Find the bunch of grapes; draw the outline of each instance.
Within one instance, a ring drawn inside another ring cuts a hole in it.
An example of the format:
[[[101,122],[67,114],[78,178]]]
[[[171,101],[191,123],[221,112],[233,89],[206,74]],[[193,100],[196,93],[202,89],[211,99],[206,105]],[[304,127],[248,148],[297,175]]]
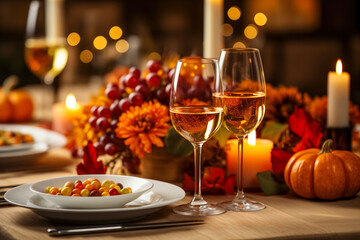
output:
[[[131,67],[128,73],[120,77],[118,83],[107,83],[104,94],[110,101],[109,106],[99,106],[95,105],[91,107],[91,115],[88,120],[89,123],[94,130],[103,133],[94,145],[98,155],[107,154],[112,156],[122,152],[127,152],[127,156],[122,158],[126,160],[126,164],[129,165],[129,159],[128,155],[131,154],[126,148],[122,139],[119,139],[114,131],[117,127],[120,115],[125,112],[132,106],[140,106],[143,102],[155,99],[165,105],[169,105],[169,100],[171,88],[171,81],[174,74],[174,69],[164,70],[160,62],[156,60],[149,60],[147,66],[142,76],[139,69],[135,67]]]

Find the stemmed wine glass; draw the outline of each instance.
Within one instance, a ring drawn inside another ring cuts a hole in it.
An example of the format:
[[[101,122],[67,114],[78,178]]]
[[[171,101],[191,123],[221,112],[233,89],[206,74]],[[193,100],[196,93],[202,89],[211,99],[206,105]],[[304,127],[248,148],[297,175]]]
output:
[[[194,148],[195,185],[194,196],[191,202],[187,204],[178,206],[173,209],[176,213],[183,215],[200,216],[214,215],[223,213],[225,210],[218,206],[207,203],[203,198],[201,192],[201,182],[202,148],[203,144],[213,136],[221,126],[223,118],[223,109],[217,102],[219,100],[212,97],[213,94],[222,94],[222,86],[220,82],[219,73],[218,61],[214,59],[204,59],[196,57],[191,57],[178,60],[172,85],[170,100],[170,114],[172,123],[177,132],[190,142]]]
[[[221,99],[221,105],[224,110],[224,124],[238,139],[238,163],[237,186],[237,193],[235,198],[231,201],[223,202],[218,205],[230,211],[257,211],[265,208],[265,205],[259,202],[251,201],[246,198],[243,189],[243,143],[245,136],[258,127],[264,117],[265,111],[265,105],[266,87],[262,63],[259,50],[252,48],[245,48],[243,49],[223,49],[221,52],[219,62],[221,78],[224,90],[223,94],[216,95],[216,98]]]
[[[66,40],[64,36],[63,0],[35,0],[30,2],[26,28],[25,51],[25,60],[31,72],[39,78],[46,86],[43,90],[42,109],[42,117],[45,117],[51,110],[51,105],[54,100],[52,93],[52,85],[56,76],[61,73],[66,65],[68,58],[68,52],[66,48]]]

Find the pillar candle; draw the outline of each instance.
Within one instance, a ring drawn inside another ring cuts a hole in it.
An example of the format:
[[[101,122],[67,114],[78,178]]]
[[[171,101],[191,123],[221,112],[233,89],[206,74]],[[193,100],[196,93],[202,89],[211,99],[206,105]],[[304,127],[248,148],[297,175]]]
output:
[[[224,7],[223,0],[204,0],[204,15],[203,50],[203,56],[206,58],[218,58],[221,50],[223,47],[223,38],[222,33],[223,15]]]
[[[258,188],[259,184],[256,178],[256,174],[263,171],[267,170],[271,170],[271,151],[273,147],[273,141],[266,139],[256,139],[256,143],[251,143],[251,140],[246,139],[244,140],[243,163],[243,186],[246,188]],[[232,139],[227,141],[226,149],[227,167],[227,175],[237,175],[238,169],[238,139]]]
[[[79,116],[82,110],[82,106],[78,103],[77,103],[74,95],[72,94],[68,94],[66,98],[66,102],[65,103],[63,102],[55,103],[52,108],[52,114],[53,118],[52,125],[53,130],[54,130],[65,135],[66,135],[71,131],[73,127],[73,123]]]
[[[350,75],[346,72],[342,72],[342,65],[341,60],[338,60],[336,66],[336,72],[329,72],[328,75],[328,83],[327,81],[328,87],[328,100],[327,123],[328,128],[345,128],[349,126],[349,106],[350,92],[349,94],[350,88]]]

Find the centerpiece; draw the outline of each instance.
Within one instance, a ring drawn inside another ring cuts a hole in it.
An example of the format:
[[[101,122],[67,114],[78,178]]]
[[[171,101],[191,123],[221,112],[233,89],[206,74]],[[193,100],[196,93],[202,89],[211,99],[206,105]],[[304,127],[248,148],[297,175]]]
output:
[[[125,174],[140,174],[144,177],[173,182],[184,180],[184,172],[191,174],[193,170],[191,166],[193,149],[191,144],[180,136],[171,125],[168,105],[174,69],[165,69],[158,60],[149,60],[143,73],[136,67],[127,68],[119,67],[115,69],[105,77],[106,86],[99,90],[98,95],[92,97],[88,104],[84,106],[82,113],[74,123],[74,128],[68,136],[68,148],[72,149],[73,156],[83,156],[89,163],[93,161],[95,166],[99,164],[104,166],[96,168],[92,173]],[[219,137],[212,139],[204,147],[204,166],[220,167],[225,169],[226,165],[225,159],[224,140],[219,133]],[[190,86],[185,92],[201,101],[203,97],[202,92],[195,91]],[[81,165],[77,169],[79,174],[89,173],[89,169]],[[91,148],[96,149],[90,154]]]

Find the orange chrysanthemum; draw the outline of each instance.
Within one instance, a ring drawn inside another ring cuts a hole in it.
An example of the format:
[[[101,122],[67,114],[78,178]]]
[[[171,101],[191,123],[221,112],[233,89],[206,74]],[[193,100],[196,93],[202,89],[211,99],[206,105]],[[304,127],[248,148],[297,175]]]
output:
[[[124,143],[128,146],[133,153],[141,158],[145,157],[145,153],[151,153],[152,149],[152,144],[158,147],[163,147],[164,144],[161,138],[165,136],[170,126],[169,121],[170,120],[168,108],[155,100],[153,101],[145,102],[140,106],[132,107],[126,112],[119,117],[119,122],[115,131],[117,135],[117,137],[125,139]]]

